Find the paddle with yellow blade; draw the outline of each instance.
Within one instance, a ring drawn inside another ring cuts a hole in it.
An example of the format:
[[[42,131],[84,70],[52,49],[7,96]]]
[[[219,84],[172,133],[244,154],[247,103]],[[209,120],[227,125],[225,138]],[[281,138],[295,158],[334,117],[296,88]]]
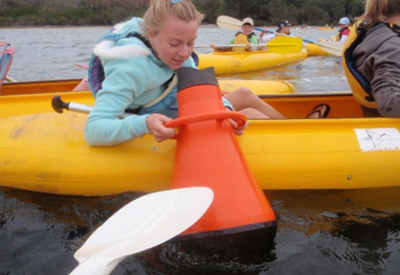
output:
[[[165,242],[181,233],[192,225],[204,214],[211,204],[214,195],[211,189],[204,187],[193,187],[189,188],[176,189],[148,194],[137,199],[126,205],[112,216],[93,233],[83,245],[74,255],[80,264],[69,274],[79,275],[94,274],[98,275],[109,274],[126,256],[143,251],[156,246]]]
[[[324,50],[329,53],[337,56],[341,56],[343,51],[344,45],[340,43],[328,42],[322,42],[318,43],[310,40],[305,39],[301,39],[305,42],[312,43],[318,45]],[[240,30],[242,25],[242,21],[236,19],[228,16],[219,16],[217,19],[217,25],[222,28],[229,29]],[[282,34],[275,32],[269,31],[267,32],[271,33],[285,37],[290,37],[290,36],[283,34]],[[254,29],[260,31],[264,31],[264,29],[256,27],[254,27]]]
[[[278,37],[274,39],[265,44],[250,44],[252,48],[253,47],[267,47],[268,50],[272,52],[285,54],[286,53],[295,53],[301,51],[302,47],[303,47],[301,38],[287,37]],[[246,44],[226,44],[224,45],[214,45],[214,49],[225,49],[233,47],[246,47]],[[195,48],[203,48],[210,47],[209,45],[196,45]]]

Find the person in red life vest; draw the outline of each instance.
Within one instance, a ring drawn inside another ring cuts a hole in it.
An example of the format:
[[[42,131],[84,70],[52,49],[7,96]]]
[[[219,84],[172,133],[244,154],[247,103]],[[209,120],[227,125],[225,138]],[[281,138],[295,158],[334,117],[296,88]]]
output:
[[[331,39],[327,39],[327,41],[331,42],[335,42],[343,44],[345,44],[347,40],[349,33],[350,19],[346,17],[344,17],[340,19],[338,25],[339,23],[339,30],[337,34],[336,38]],[[333,26],[332,27],[333,29]]]
[[[349,30],[350,22],[349,18],[345,17],[344,17],[339,20],[339,30],[336,38],[336,42],[338,42],[342,44],[345,44],[349,34]]]

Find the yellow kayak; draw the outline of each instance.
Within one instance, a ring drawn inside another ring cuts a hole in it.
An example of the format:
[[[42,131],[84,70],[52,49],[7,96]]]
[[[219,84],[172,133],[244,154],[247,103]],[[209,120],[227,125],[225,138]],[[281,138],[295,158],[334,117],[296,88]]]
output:
[[[335,30],[335,28],[327,27],[320,27],[317,29],[322,30]]]
[[[270,94],[279,94],[294,93],[295,89],[293,85],[289,83],[282,81],[278,81],[256,80],[218,80],[221,91],[231,92],[241,87],[246,87],[253,91],[256,94],[260,96]]]
[[[323,50],[319,45],[312,43],[306,43],[305,46],[308,51],[308,56],[317,56],[321,55],[324,56],[331,55],[331,54]]]
[[[240,73],[254,71],[264,69],[295,61],[305,59],[308,54],[308,50],[304,49],[297,53],[289,53],[285,54],[275,53],[266,50],[264,51],[257,51],[259,50],[238,52],[226,51],[213,51],[212,53],[204,54],[199,54],[199,62],[198,66],[200,70],[209,67],[214,67],[217,75]]]
[[[250,125],[243,136],[237,138],[251,169],[262,189],[339,189],[400,186],[400,119],[378,118],[363,118],[361,109],[349,93],[334,93],[330,94],[300,94],[266,95],[261,97],[283,113],[288,119],[274,120],[251,120]],[[104,147],[89,147],[85,142],[83,132],[87,115],[67,111],[62,114],[55,113],[52,109],[50,102],[54,95],[59,94],[64,101],[91,105],[95,102],[89,92],[70,92],[68,93],[53,93],[0,96],[0,185],[27,190],[56,194],[92,196],[116,194],[131,191],[150,192],[168,189],[171,179],[176,142],[172,139],[158,144],[151,136],[114,146]],[[303,119],[313,107],[323,102],[332,106],[328,119]]]
[[[71,91],[80,83],[81,79],[75,79],[73,80],[53,80],[29,82],[18,82],[4,83],[0,91],[0,95],[34,94],[56,92],[67,92]],[[293,93],[295,90],[294,86],[290,83],[282,81],[247,80],[218,80],[221,90],[228,92],[231,92],[240,87],[247,87],[252,90],[255,94],[259,95],[272,94]]]

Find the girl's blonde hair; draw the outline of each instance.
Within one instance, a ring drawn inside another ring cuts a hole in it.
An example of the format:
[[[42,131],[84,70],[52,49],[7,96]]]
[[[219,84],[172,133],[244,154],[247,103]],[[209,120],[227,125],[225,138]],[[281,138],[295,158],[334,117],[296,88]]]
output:
[[[365,14],[355,19],[359,20],[366,21],[365,28],[369,29],[376,25],[379,20],[383,20],[385,18],[393,15],[400,14],[400,0],[367,0],[365,8]]]
[[[204,15],[197,11],[197,10],[193,3],[189,0],[174,1],[168,0],[152,0],[144,16],[144,23],[142,26],[142,31],[146,38],[147,36],[147,27],[151,28],[155,33],[158,33],[162,27],[164,23],[171,15],[176,17],[179,19],[186,21],[196,20],[199,26],[204,17]]]

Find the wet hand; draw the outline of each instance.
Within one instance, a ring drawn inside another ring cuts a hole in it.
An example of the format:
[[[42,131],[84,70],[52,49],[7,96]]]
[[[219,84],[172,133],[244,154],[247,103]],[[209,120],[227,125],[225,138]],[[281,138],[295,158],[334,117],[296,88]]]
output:
[[[156,114],[150,114],[146,119],[146,123],[147,127],[149,130],[150,134],[154,137],[157,142],[161,142],[167,139],[173,138],[175,135],[175,128],[168,128],[164,126],[164,122],[165,123],[171,120],[172,119],[165,116],[166,115]]]

